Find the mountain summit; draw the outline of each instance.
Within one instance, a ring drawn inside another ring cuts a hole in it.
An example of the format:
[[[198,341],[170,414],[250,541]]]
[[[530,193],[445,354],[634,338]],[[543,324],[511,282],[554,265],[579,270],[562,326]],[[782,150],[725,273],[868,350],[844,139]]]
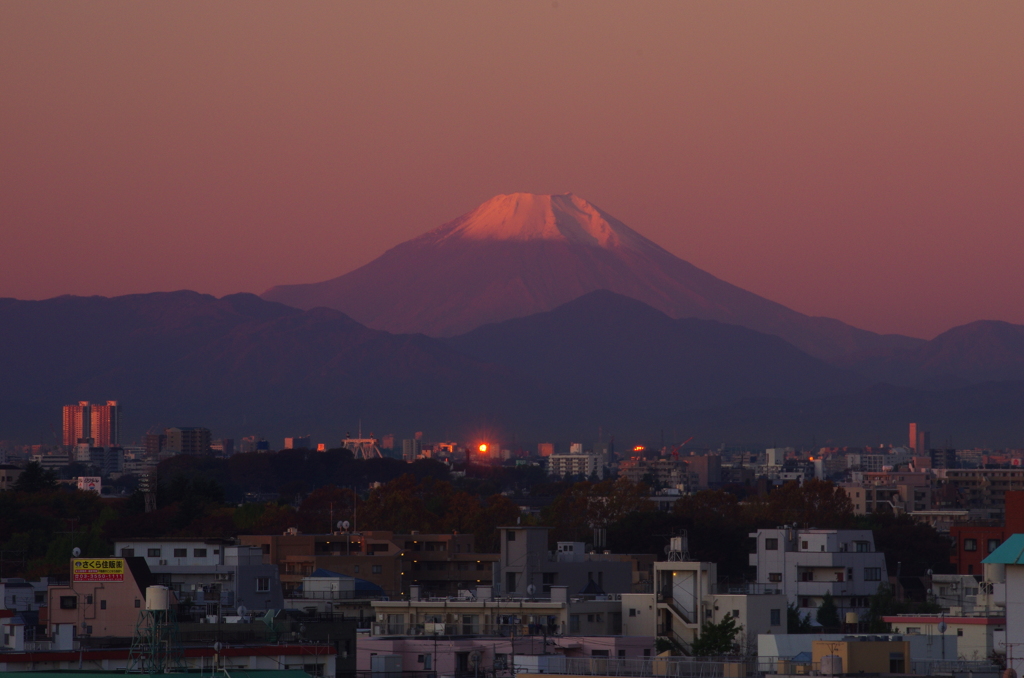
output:
[[[519,193],[494,197],[467,214],[392,249],[360,268],[326,282],[273,287],[262,297],[302,309],[324,306],[337,309],[366,325],[396,333],[421,333],[441,337],[457,335],[487,324],[548,311],[591,292],[603,289],[641,301],[674,318],[695,317],[738,325],[781,337],[815,357],[833,359],[868,351],[911,348],[924,342],[894,335],[883,336],[855,328],[836,320],[806,316],[721,280],[666,251],[599,208],[573,194],[539,195]]]
[[[638,250],[654,245],[615,218],[583,199],[570,193],[559,195],[538,195],[525,193],[496,196],[462,217],[423,236],[441,241],[450,238],[462,238],[472,240],[561,240],[601,247],[625,247]]]

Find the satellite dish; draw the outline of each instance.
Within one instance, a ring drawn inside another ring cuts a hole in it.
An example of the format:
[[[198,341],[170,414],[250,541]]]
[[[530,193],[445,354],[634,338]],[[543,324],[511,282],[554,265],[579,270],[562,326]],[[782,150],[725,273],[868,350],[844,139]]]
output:
[[[248,609],[243,605],[241,605],[236,609],[238,616],[242,617],[246,615],[248,611]]]
[[[350,525],[349,521],[345,520],[338,522],[339,529],[340,528],[346,530],[350,527]]]
[[[536,589],[535,585],[531,584],[529,585],[528,585],[526,590],[528,594],[532,596],[536,591]]]
[[[72,550],[72,556],[78,558],[81,554],[81,549],[78,547],[74,547]]]
[[[214,651],[219,654],[222,648],[222,644],[219,642],[215,642],[213,646]]]

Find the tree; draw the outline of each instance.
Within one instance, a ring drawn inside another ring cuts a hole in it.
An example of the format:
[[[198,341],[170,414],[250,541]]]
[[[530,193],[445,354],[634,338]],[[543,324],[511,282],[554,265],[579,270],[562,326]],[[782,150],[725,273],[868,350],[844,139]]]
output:
[[[731,614],[726,614],[719,623],[706,622],[702,624],[699,636],[692,644],[691,648],[694,656],[717,656],[731,654],[735,652],[735,639],[743,627],[738,625]]]
[[[841,625],[838,610],[830,592],[826,591],[822,599],[822,604],[817,608],[816,619],[819,625],[827,629],[838,629]]]
[[[787,633],[793,634],[804,633],[811,633],[813,629],[809,615],[800,616],[799,608],[794,604],[787,605]]]
[[[29,462],[14,484],[13,490],[33,493],[56,489],[57,485],[57,480],[53,471],[44,469],[40,463],[36,462]]]

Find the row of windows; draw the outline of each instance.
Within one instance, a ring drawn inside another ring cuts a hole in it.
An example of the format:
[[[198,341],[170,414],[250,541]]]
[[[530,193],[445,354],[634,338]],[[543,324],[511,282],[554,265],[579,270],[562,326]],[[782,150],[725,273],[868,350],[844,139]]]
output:
[[[867,552],[871,552],[871,546],[870,542],[862,541],[854,541],[855,551],[860,553]],[[765,538],[764,549],[768,551],[778,550],[779,546],[778,538]],[[809,550],[809,542],[804,539],[801,543],[801,550]],[[847,544],[840,544],[840,551],[847,552]],[[825,550],[825,545],[820,545],[821,552]]]
[[[162,548],[149,548],[147,551],[147,557],[152,558],[162,558]],[[184,558],[188,557],[187,552],[188,548],[175,548],[173,551],[173,558]],[[193,551],[193,557],[198,558],[204,558],[208,557],[208,550],[205,548],[195,548]],[[135,557],[135,548],[121,548],[121,557]],[[213,554],[219,554],[219,549],[214,549]]]
[[[969,552],[976,552],[978,549],[978,540],[974,538],[964,538],[963,543],[963,550]],[[987,553],[992,553],[1000,546],[1001,542],[999,539],[987,539]]]
[[[864,567],[864,581],[881,581],[881,567]],[[772,583],[778,583],[782,582],[782,573],[769,573],[768,577],[768,581]],[[843,581],[842,577],[842,573],[837,573],[837,577],[836,581]],[[814,581],[804,577],[803,581]],[[809,575],[812,573],[804,573],[804,575]],[[852,574],[852,568],[850,568],[851,574]]]

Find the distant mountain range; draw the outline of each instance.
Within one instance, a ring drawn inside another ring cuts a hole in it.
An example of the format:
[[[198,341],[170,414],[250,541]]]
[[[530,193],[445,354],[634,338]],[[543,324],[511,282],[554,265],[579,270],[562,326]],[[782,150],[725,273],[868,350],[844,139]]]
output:
[[[595,438],[598,427],[627,441],[662,430],[695,437],[696,444],[871,443],[904,440],[906,421],[916,420],[934,431],[936,443],[953,434],[957,443],[1021,444],[1024,396],[1024,327],[992,322],[973,323],[911,348],[889,347],[828,363],[772,335],[709,319],[675,319],[633,298],[606,291],[591,292],[548,311],[479,327],[463,335],[440,339],[370,329],[334,309],[318,308],[304,311],[244,294],[218,298],[185,291],[116,297],[61,297],[44,301],[0,300],[0,439],[51,442],[60,425],[60,405],[81,400],[121,400],[129,437],[168,426],[207,425],[217,436],[265,435],[277,446],[283,436],[309,433],[332,444],[362,421],[364,432],[408,434],[421,429],[432,439],[487,437],[533,441]]]
[[[548,311],[596,290],[607,290],[641,301],[673,318],[700,318],[741,326],[781,337],[812,356],[828,359],[919,347],[923,341],[897,335],[878,335],[829,318],[807,316],[721,280],[666,251],[599,208],[574,195],[538,195],[521,193],[497,196],[472,211],[425,234],[397,246],[361,268],[325,282],[274,287],[262,297],[302,309],[329,306],[368,326],[397,333],[421,333],[442,338],[458,335],[488,324]]]

